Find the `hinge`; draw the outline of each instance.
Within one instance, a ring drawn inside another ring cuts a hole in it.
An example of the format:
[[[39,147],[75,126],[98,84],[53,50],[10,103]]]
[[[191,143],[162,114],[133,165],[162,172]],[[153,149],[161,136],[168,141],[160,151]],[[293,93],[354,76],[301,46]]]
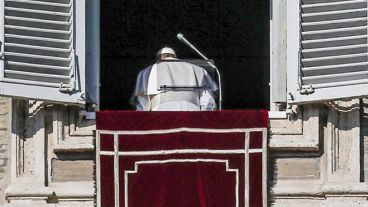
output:
[[[60,85],[59,91],[65,93],[70,93],[74,91],[74,83],[65,84],[61,82]],[[70,82],[75,82],[73,81],[72,81]]]
[[[305,85],[303,83],[303,74],[301,62],[301,53],[299,50],[298,55],[298,85],[299,89],[298,89],[301,95],[307,95],[312,94],[316,91],[315,90],[312,85],[313,84]]]
[[[75,51],[73,48],[71,55],[71,61],[72,67],[69,75],[70,81],[68,84],[61,82],[60,85],[59,91],[63,93],[71,93],[75,90],[76,80],[76,70],[75,55]]]
[[[0,41],[0,59],[4,59],[4,46],[2,41]]]
[[[316,91],[315,90],[312,85],[312,84],[308,85],[302,85],[302,86],[299,92],[300,92],[301,95],[307,95],[312,94]]]

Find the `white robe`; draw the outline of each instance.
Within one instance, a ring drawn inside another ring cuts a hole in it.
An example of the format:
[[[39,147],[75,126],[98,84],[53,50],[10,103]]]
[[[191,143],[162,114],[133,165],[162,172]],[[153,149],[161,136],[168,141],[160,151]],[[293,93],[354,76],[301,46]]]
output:
[[[176,59],[171,59],[171,60],[158,63],[150,66],[144,69],[139,73],[134,93],[136,109],[146,111],[188,111],[213,110],[217,107],[212,93],[218,89],[218,85],[214,82],[205,69],[186,62],[181,62]],[[182,90],[176,89],[160,90],[160,86],[169,86],[206,87],[209,89],[198,89]]]

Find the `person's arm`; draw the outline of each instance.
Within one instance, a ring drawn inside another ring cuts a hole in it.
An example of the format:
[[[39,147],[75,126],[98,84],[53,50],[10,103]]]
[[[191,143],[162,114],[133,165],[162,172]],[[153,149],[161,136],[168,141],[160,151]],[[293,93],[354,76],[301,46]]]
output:
[[[137,96],[136,110],[139,111],[149,111],[150,109],[150,100],[148,96]]]
[[[200,97],[200,105],[201,111],[212,111],[217,109],[216,101],[215,100],[212,92],[207,90],[203,90]]]
[[[202,69],[204,75],[203,77],[202,86],[205,86],[210,87],[206,90],[203,90],[201,94],[200,99],[201,110],[204,111],[208,111],[217,110],[217,106],[215,98],[215,95],[217,95],[218,89],[219,89],[217,84],[211,77],[204,68],[203,71]]]
[[[150,110],[150,99],[148,95],[147,94],[147,85],[149,77],[149,76],[152,66],[150,66],[140,71],[137,77],[135,89],[131,98],[130,103],[135,107],[137,111],[146,111]]]

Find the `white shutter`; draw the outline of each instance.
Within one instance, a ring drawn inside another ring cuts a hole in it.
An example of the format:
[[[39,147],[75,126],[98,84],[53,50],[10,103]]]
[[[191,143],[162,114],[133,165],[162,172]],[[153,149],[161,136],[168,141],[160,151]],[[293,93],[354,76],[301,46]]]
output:
[[[2,17],[0,23],[3,27],[1,37],[3,55],[0,68],[0,95],[46,100],[59,102],[83,104],[85,102],[84,97],[84,44],[76,41],[84,41],[84,1],[77,0],[2,0],[0,6]]]
[[[339,99],[365,96],[368,95],[368,74],[367,15],[367,0],[292,0],[288,2],[288,79],[289,103],[298,103]]]

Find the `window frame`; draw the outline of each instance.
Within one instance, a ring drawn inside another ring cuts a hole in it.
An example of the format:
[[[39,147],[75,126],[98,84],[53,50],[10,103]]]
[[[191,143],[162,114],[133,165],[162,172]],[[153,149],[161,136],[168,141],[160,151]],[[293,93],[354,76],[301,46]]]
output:
[[[286,10],[287,1],[279,0],[271,0],[270,3],[270,74],[270,111],[281,111],[285,109],[286,100],[287,82],[287,55],[286,51],[287,47],[287,31],[286,27],[280,26],[287,21]]]

